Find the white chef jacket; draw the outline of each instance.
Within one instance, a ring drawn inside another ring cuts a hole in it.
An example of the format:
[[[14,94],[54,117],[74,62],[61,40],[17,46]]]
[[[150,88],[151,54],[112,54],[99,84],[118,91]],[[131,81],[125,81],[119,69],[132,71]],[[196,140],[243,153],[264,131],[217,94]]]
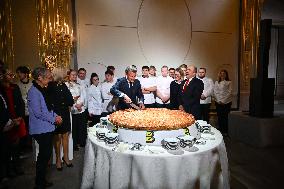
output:
[[[85,88],[81,86],[77,83],[73,82],[65,82],[66,85],[71,93],[73,97],[73,98],[77,96],[81,96],[78,99],[73,105],[71,109],[71,113],[73,114],[77,114],[82,113],[86,110],[86,92]],[[77,108],[74,106],[77,104],[81,104],[79,103],[83,103],[82,110],[79,112]]]
[[[232,102],[232,85],[231,81],[224,81],[226,80],[220,82],[216,81],[215,83],[214,88],[214,97],[216,102],[221,102],[225,104]]]
[[[169,76],[165,77],[161,76],[158,76],[156,80],[157,87],[157,91],[159,91],[162,95],[166,96],[166,95],[170,96],[170,83],[174,80],[173,78]],[[164,104],[160,98],[158,97],[156,97],[156,102],[160,104]],[[170,99],[169,101],[165,104],[169,104],[170,103]]]
[[[101,89],[101,85],[95,86],[96,85],[91,85],[87,90],[88,108],[89,113],[93,114],[94,115],[101,115],[102,111],[102,100]]]
[[[207,104],[211,103],[211,96],[213,95],[214,85],[213,80],[211,78],[205,77],[204,78],[200,79],[202,78],[198,78],[203,81],[204,87],[203,93],[202,94],[206,97],[208,97],[204,100],[200,100],[200,104]]]
[[[156,85],[156,77],[152,77],[148,76],[150,77],[146,78],[141,77],[137,78],[140,82],[142,88],[144,88],[155,87]],[[148,94],[143,94],[144,96],[144,104],[154,104],[155,102],[155,97],[153,92],[152,92]]]
[[[114,79],[113,82],[106,82],[106,81],[101,84],[101,91],[103,103],[102,108],[102,112],[108,112],[107,107],[110,101],[111,101],[113,97],[114,96],[110,94],[110,90],[111,88],[115,83]]]

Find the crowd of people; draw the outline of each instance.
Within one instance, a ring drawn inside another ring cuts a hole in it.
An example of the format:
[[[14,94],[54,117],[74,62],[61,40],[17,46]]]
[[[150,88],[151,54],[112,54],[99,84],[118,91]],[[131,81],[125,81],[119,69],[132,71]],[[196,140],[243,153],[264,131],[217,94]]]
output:
[[[48,69],[41,67],[36,68],[30,73],[29,67],[21,66],[16,69],[18,81],[14,81],[15,75],[1,64],[0,71],[0,129],[1,157],[0,178],[11,177],[24,174],[19,161],[20,152],[25,145],[31,145],[31,138],[39,144],[39,152],[37,156],[36,169],[35,188],[45,188],[53,185],[46,180],[46,170],[50,160],[53,148],[55,149],[56,169],[62,172],[64,163],[68,168],[74,167],[69,155],[69,138],[72,131],[73,145],[73,150],[77,151],[86,145],[87,127],[92,126],[100,121],[100,117],[104,117],[117,110],[121,110],[133,107],[133,104],[140,109],[151,108],[165,108],[182,110],[192,114],[196,120],[202,119],[209,122],[209,114],[212,100],[215,102],[219,129],[223,134],[227,134],[228,128],[228,116],[232,102],[232,85],[227,70],[220,70],[216,83],[210,78],[206,77],[206,68],[197,68],[192,65],[182,65],[177,68],[169,68],[165,65],[161,67],[158,75],[155,66],[142,66],[141,76],[137,76],[138,69],[135,65],[128,66],[125,70],[125,77],[119,78],[115,77],[115,66],[108,66],[105,72],[105,78],[99,78],[98,73],[91,73],[89,80],[86,76],[88,72],[83,68],[76,70],[71,69],[65,74],[53,73]],[[61,155],[61,146],[63,150]]]

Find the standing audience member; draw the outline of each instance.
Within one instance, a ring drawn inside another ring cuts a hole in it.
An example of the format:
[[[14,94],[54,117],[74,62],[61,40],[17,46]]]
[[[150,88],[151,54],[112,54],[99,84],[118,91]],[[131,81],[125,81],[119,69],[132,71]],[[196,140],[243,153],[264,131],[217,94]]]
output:
[[[187,65],[185,64],[183,64],[178,67],[183,70],[184,74],[184,78],[182,79],[186,79],[186,75]]]
[[[225,135],[227,135],[228,131],[228,115],[230,111],[232,103],[232,84],[230,80],[229,81],[229,76],[227,70],[223,69],[219,72],[218,77],[218,81],[215,82],[214,88],[214,92],[215,104],[217,113],[219,130]]]
[[[51,97],[47,89],[48,84],[52,78],[51,72],[45,68],[40,67],[34,69],[32,73],[34,79],[33,84],[28,92],[28,97],[29,123],[29,132],[32,137],[38,142],[39,146],[39,152],[37,157],[36,166],[36,176],[35,181],[36,189],[41,189],[54,185],[46,180],[46,171],[52,152],[53,137],[53,133],[55,129],[55,124],[59,126],[62,122],[62,118],[54,112]]]
[[[174,80],[175,78],[175,68],[170,68],[169,71],[169,76],[173,78]]]
[[[91,126],[95,125],[95,124],[100,122],[100,119],[102,111],[102,100],[101,85],[99,85],[99,78],[97,74],[96,73],[92,73],[91,75],[90,82],[91,85],[90,86],[88,89],[87,94],[88,105],[89,111],[89,115],[91,119]]]
[[[27,95],[28,91],[32,85],[32,81],[30,79],[30,70],[28,67],[24,66],[21,66],[16,69],[16,72],[18,76],[19,80],[17,83],[18,87],[19,86],[22,96],[22,98],[25,104],[25,114],[24,119],[26,128],[28,131],[29,118],[29,114],[27,104]],[[25,146],[29,146],[31,145],[31,141],[28,134],[24,139],[23,143],[21,143]]]
[[[115,83],[116,82],[114,79],[114,74],[109,68],[105,73],[105,79],[103,83],[101,85],[101,94],[103,103],[102,108],[102,115],[100,116],[104,117],[108,115],[114,111],[115,109],[114,105],[115,106],[114,102],[115,100],[113,96],[110,92],[110,90]]]
[[[157,87],[156,86],[156,81],[155,77],[150,77],[149,74],[149,67],[147,66],[143,66],[142,69],[142,77],[138,78],[138,79],[140,82],[142,88],[142,92],[144,96],[144,104],[146,108],[154,108],[155,106],[155,97],[154,93],[155,93]]]
[[[171,82],[170,87],[170,108],[176,110],[178,110],[179,109],[178,96],[181,89],[181,82],[182,82],[184,77],[184,73],[182,69],[178,68],[175,71],[175,80]]]
[[[8,134],[6,134],[16,126],[19,125],[18,121],[16,120],[13,121],[10,115],[8,107],[8,104],[3,95],[1,89],[0,91],[0,155],[0,186],[6,187],[4,182],[6,177],[8,177],[9,161],[10,156]],[[5,70],[0,71],[0,81],[4,78],[3,73],[1,73]]]
[[[205,121],[209,122],[209,114],[211,102],[211,97],[213,94],[214,84],[212,79],[207,77],[206,76],[206,68],[199,68],[198,74],[198,78],[203,81],[204,87],[203,93],[202,93],[200,101],[201,113],[201,119]]]
[[[8,154],[9,154],[8,144],[8,140],[7,131],[11,130],[15,125],[10,117],[10,116],[7,103],[0,91],[0,155],[0,186],[4,185],[4,181],[7,176],[8,178],[8,170],[9,158]],[[1,74],[0,76],[1,78]]]
[[[150,77],[156,77],[156,70],[155,66],[151,65],[149,68],[149,73]]]
[[[68,73],[68,81],[64,84],[66,84],[73,97],[74,103],[71,109],[72,117],[72,130],[73,144],[73,148],[76,152],[77,151],[79,150],[79,146],[84,147],[86,142],[87,134],[87,116],[85,111],[86,109],[85,101],[85,97],[86,99],[84,86],[79,85],[76,81],[77,79],[77,73],[76,71],[71,69]]]
[[[85,108],[86,117],[88,117],[88,112],[87,107],[88,109],[87,104],[88,106],[87,99],[87,90],[90,84],[89,81],[90,81],[86,76],[87,72],[86,72],[85,68],[79,68],[76,81],[81,87],[82,92],[82,96],[84,96],[84,101],[85,99],[84,103],[86,110]]]
[[[203,92],[204,86],[203,82],[200,79],[196,78],[197,68],[191,65],[187,67],[186,74],[186,80],[185,80],[181,83],[181,87],[182,87],[181,91],[179,94],[179,105],[180,103],[179,109],[183,110],[188,113],[191,113],[195,118],[197,120],[201,118],[200,111],[200,100],[202,92]]]
[[[131,107],[130,104],[133,103],[137,105],[142,109],[144,109],[145,108],[144,103],[144,97],[142,92],[141,85],[138,79],[136,79],[137,70],[136,66],[132,65],[133,66],[128,66],[125,71],[126,77],[125,77],[118,79],[114,86],[110,89],[111,94],[115,96],[115,97],[119,97],[118,108],[120,110],[126,109]]]
[[[161,69],[161,76],[157,77],[156,81],[157,87],[156,96],[157,94],[156,100],[156,104],[157,108],[170,108],[170,85],[173,80],[174,79],[169,76],[168,75],[168,68],[167,66],[163,66]]]
[[[113,66],[107,66],[107,70],[109,70],[113,72],[113,78],[114,84],[117,80],[117,77],[115,75],[115,67]]]
[[[9,155],[10,162],[9,165],[9,172],[10,176],[14,176],[24,174],[20,164],[20,160],[19,158],[21,149],[19,143],[21,139],[27,135],[27,130],[25,126],[24,118],[25,114],[25,107],[21,92],[19,87],[15,84],[13,84],[13,80],[15,76],[11,71],[7,69],[3,71],[3,76],[1,80],[0,81],[0,89],[7,103],[9,113],[12,119],[16,120],[19,124],[8,132],[8,139],[9,141],[8,146],[10,154]]]
[[[87,79],[86,75],[87,73],[85,68],[79,68],[77,78],[77,83],[82,86],[86,89],[87,89],[90,84],[89,83],[89,79]]]
[[[56,167],[58,171],[62,171],[63,169],[62,165],[62,161],[66,164],[67,167],[73,167],[73,164],[70,162],[69,157],[69,137],[71,130],[70,111],[70,107],[72,107],[74,102],[72,95],[65,84],[63,80],[63,76],[58,73],[58,74],[54,75],[54,81],[53,81],[48,84],[48,88],[49,92],[52,96],[54,111],[57,115],[61,116],[63,121],[61,125],[57,126],[56,126],[55,130],[54,141],[54,145],[56,157]],[[61,154],[61,146],[63,150],[63,157]],[[61,159],[62,156],[62,160]]]

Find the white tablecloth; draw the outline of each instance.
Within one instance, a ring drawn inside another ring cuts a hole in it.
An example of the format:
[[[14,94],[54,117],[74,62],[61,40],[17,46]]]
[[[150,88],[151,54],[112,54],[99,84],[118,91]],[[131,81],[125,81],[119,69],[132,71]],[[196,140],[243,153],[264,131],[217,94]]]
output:
[[[112,188],[117,189],[134,188],[145,189],[151,188],[156,189],[160,188],[167,189],[177,189],[181,188],[192,189],[199,188],[203,189],[216,188],[220,188],[229,189],[229,180],[228,163],[226,150],[221,133],[213,127],[214,135],[206,134],[202,134],[203,140],[206,140],[206,145],[195,145],[199,150],[195,152],[184,151],[183,155],[174,155],[167,152],[156,154],[152,154],[146,151],[134,151],[128,150],[124,152],[112,151],[112,147],[106,146],[104,142],[97,141],[96,137],[93,133],[89,132],[85,152],[83,174],[81,188],[86,189],[95,188],[99,189]]]

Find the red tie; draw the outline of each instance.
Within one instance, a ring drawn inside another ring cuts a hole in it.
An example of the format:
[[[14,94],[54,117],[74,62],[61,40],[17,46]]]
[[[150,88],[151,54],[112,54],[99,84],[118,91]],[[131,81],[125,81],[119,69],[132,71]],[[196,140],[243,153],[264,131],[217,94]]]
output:
[[[184,93],[186,89],[187,85],[188,87],[189,81],[190,80],[187,80],[184,85],[183,88],[182,92]]]

